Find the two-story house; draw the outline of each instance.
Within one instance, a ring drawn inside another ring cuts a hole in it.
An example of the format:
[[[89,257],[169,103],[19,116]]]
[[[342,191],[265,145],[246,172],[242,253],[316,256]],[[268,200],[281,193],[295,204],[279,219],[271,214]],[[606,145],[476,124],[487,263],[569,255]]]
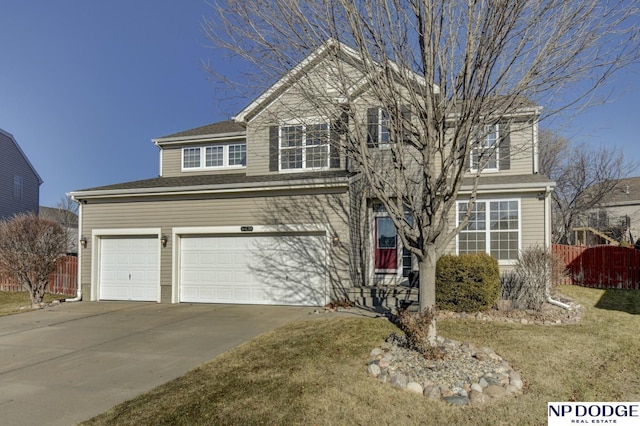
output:
[[[389,216],[363,184],[362,175],[339,144],[343,125],[355,131],[363,127],[367,146],[384,154],[390,138],[387,111],[367,101],[365,85],[357,87],[363,94],[353,106],[361,119],[341,123],[339,118],[307,111],[299,93],[292,89],[300,80],[317,78],[321,83],[314,86],[331,92],[331,86],[322,83],[326,70],[321,47],[228,122],[220,122],[155,139],[160,158],[160,177],[76,191],[70,194],[80,205],[80,286],[85,300],[130,300],[172,302],[321,305],[335,299],[357,299],[369,293],[384,299],[386,290],[406,281],[409,271],[415,268],[415,260],[403,247]],[[495,149],[479,182],[478,199],[471,222],[449,246],[450,253],[485,252],[495,256],[506,269],[519,257],[519,251],[531,245],[550,246],[550,193],[554,184],[537,173],[537,122],[539,109],[532,105],[518,110],[518,124],[507,133],[498,123],[482,135],[488,147],[500,141],[500,151]],[[450,212],[452,224],[464,215],[473,181],[469,180],[462,187],[456,209]],[[474,150],[468,159],[469,177],[478,166],[480,151]]]
[[[12,134],[0,129],[0,219],[9,218],[17,214],[30,212],[37,215],[39,206],[39,188],[43,182],[35,169],[16,141]]]

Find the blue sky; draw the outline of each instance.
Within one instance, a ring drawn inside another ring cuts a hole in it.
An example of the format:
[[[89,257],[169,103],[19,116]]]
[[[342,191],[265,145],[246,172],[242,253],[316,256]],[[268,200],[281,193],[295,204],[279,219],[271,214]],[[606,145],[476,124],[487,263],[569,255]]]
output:
[[[41,190],[41,205],[54,206],[69,191],[107,184],[154,177],[158,175],[158,153],[150,139],[229,118],[245,103],[223,98],[200,65],[203,59],[224,72],[230,69],[226,58],[206,47],[207,41],[201,30],[202,16],[211,14],[211,10],[204,0],[115,0],[98,2],[82,0],[3,0],[0,23],[0,127],[14,136],[44,180]],[[638,126],[640,119],[640,66],[632,70],[621,72],[601,93],[610,99],[606,105],[595,107],[575,118],[563,132],[571,137],[596,145],[602,144],[622,148],[629,158],[640,159],[640,144]]]

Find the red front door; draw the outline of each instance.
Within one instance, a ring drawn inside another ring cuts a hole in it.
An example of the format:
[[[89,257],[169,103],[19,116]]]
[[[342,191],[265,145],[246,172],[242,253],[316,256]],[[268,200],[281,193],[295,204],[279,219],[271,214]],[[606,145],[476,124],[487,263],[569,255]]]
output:
[[[388,217],[375,217],[375,249],[374,260],[376,273],[389,273],[393,274],[397,273],[398,267],[397,232],[392,220]]]

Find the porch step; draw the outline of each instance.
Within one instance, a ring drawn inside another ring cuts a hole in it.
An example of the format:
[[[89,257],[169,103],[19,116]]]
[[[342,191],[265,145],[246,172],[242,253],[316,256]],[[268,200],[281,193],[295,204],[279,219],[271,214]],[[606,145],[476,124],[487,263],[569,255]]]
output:
[[[357,287],[349,290],[349,299],[359,306],[365,308],[377,310],[387,310],[395,312],[401,309],[408,309],[411,311],[418,311],[419,307],[418,294],[418,288],[412,288],[400,285],[398,286]]]

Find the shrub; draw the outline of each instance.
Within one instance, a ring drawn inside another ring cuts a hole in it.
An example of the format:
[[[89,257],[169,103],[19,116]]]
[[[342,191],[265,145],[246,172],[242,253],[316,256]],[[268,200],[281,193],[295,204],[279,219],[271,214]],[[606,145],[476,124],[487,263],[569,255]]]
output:
[[[558,258],[542,247],[531,247],[521,252],[520,258],[512,271],[507,273],[502,277],[501,290],[501,298],[512,301],[513,307],[517,309],[529,309],[539,311],[550,294],[550,287],[553,280],[560,280],[564,273],[564,266]]]
[[[0,222],[0,268],[14,277],[29,293],[33,305],[42,302],[49,276],[55,269],[57,260],[66,247],[66,237],[62,228],[55,222],[41,218],[33,214],[21,214]]]
[[[450,255],[442,256],[438,261],[436,271],[436,303],[438,308],[460,312],[470,312],[483,311],[491,308],[497,302],[500,292],[500,274],[497,260],[486,254],[465,254],[460,256]]]
[[[429,334],[429,330],[435,319],[435,312],[427,308],[423,311],[419,313],[412,313],[406,310],[399,311],[398,325],[406,336],[406,344],[408,348],[416,351],[423,355],[425,359],[443,359],[444,354],[441,348],[437,346],[431,346],[428,340]]]

